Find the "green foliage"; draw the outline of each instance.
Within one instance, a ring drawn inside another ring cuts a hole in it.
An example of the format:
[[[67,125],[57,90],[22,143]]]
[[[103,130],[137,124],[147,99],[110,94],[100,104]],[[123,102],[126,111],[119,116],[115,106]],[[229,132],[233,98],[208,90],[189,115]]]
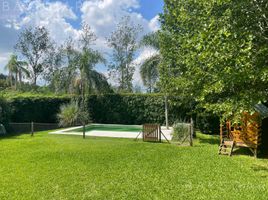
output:
[[[28,78],[30,77],[30,73],[29,72],[24,66],[27,66],[27,62],[23,61],[19,61],[17,55],[11,55],[8,63],[5,68],[9,73],[9,77],[10,85],[13,86],[13,80],[14,82],[15,90],[16,90],[18,86],[18,82],[21,86],[22,82],[23,77],[24,78]]]
[[[65,104],[60,106],[60,111],[57,116],[59,121],[59,125],[63,127],[72,126],[77,125],[78,121],[79,111],[79,107],[77,102],[70,102],[69,104]]]
[[[155,123],[164,124],[165,120],[164,107],[164,97],[160,94],[156,95],[152,94],[151,95],[143,94],[109,94],[105,95],[91,95],[86,97],[86,106],[91,116],[92,122],[114,124],[132,124]],[[57,123],[57,114],[60,110],[60,106],[71,101],[71,97],[58,97],[48,96],[48,97],[32,95],[27,97],[26,95],[22,96],[17,95],[17,97],[12,98],[10,94],[9,101],[14,110],[11,121],[16,122],[44,122]],[[170,119],[171,123],[178,119],[189,119],[188,113],[191,112],[187,108],[180,104],[170,105]]]
[[[97,64],[106,62],[103,56],[99,51],[93,50],[92,46],[96,38],[94,33],[88,25],[84,24],[82,30],[81,39],[78,44],[80,50],[77,50],[74,43],[72,39],[67,40],[64,45],[60,49],[60,61],[59,65],[48,74],[47,79],[50,84],[50,88],[57,93],[80,94],[104,93],[108,93],[113,92],[105,76],[94,69]]]
[[[137,43],[139,32],[140,34],[141,29],[140,25],[135,25],[131,20],[129,16],[127,16],[122,18],[120,22],[117,24],[116,29],[108,38],[107,41],[109,47],[112,48],[112,63],[108,66],[109,68],[110,77],[115,78],[119,86],[119,92],[132,92],[133,88],[132,82],[135,69],[133,62],[136,51],[138,47],[138,41]]]
[[[44,71],[50,67],[51,67],[52,63],[53,63],[52,58],[54,58],[54,51],[52,43],[47,29],[43,27],[37,27],[33,28],[31,27],[23,30],[20,34],[18,42],[16,45],[16,50],[18,50],[21,55],[27,60],[28,65],[27,69],[28,71],[33,84],[36,85],[38,77],[42,75]]]
[[[196,116],[196,125],[202,133],[209,134],[219,134],[220,128],[220,117],[212,113],[204,112],[198,112]]]
[[[4,98],[0,96],[0,124],[2,124],[7,128],[8,128],[8,124],[10,119],[12,109],[11,111],[11,109],[8,103]]]
[[[161,52],[164,59],[160,69],[162,87],[168,92],[174,94],[178,94],[187,101],[194,101],[198,102],[200,107],[223,116],[225,118],[237,113],[244,111],[252,111],[254,105],[262,101],[266,101],[268,95],[266,86],[268,83],[267,68],[268,40],[267,34],[268,30],[267,21],[268,7],[268,1],[250,0],[240,1],[218,0],[214,1],[200,0],[165,0],[165,6],[164,13],[161,17],[162,24],[161,39]]]
[[[40,199],[94,199],[98,200],[109,199],[135,199],[140,200],[155,199],[168,200],[173,199],[202,200],[206,199],[237,200],[266,200],[268,195],[268,184],[267,180],[268,172],[268,159],[254,159],[248,156],[236,156],[230,157],[217,155],[219,139],[216,137],[201,135],[194,141],[195,147],[180,147],[173,145],[157,144],[138,142],[134,142],[133,139],[97,138],[93,137],[83,140],[78,136],[51,135],[45,132],[36,134],[33,139],[27,134],[16,137],[1,139],[0,170],[2,174],[0,181],[1,189],[0,200],[17,199],[35,200]]]
[[[48,90],[48,88],[44,87],[34,87],[30,85],[25,85],[25,89],[24,86],[22,91],[20,90],[15,91],[15,90],[6,89],[0,92],[0,96],[1,95],[8,100],[23,98],[55,98],[70,97],[70,95],[56,95]]]
[[[156,54],[145,60],[142,64],[140,68],[140,73],[144,86],[146,86],[148,88],[148,92],[151,93],[153,92],[156,87],[156,83],[159,78],[159,76],[158,67],[161,61],[161,56],[158,54]]]
[[[148,34],[143,37],[140,43],[141,46],[149,46],[157,50],[161,49],[160,48],[160,37],[159,39],[160,35],[159,32],[154,32],[149,34]]]
[[[78,101],[74,101],[74,100],[67,104],[65,104],[60,106],[60,110],[57,116],[57,117],[59,121],[59,125],[63,127],[86,124],[90,122],[90,116],[87,110],[80,107]]]
[[[190,132],[190,124],[179,122],[175,122],[173,126],[173,131],[172,140],[175,141],[184,142],[182,141],[189,137],[190,133],[189,130]]]
[[[154,89],[156,91],[157,82],[159,79],[159,66],[161,62],[162,58],[159,52],[156,52],[156,53],[145,60],[141,65],[140,69],[140,73],[144,86],[146,86],[149,93],[153,92]],[[159,32],[155,32],[144,36],[140,43],[141,46],[150,47],[156,50],[157,51],[159,51],[160,47],[160,36]]]
[[[119,124],[137,124],[152,123],[165,124],[165,109],[164,96],[161,94],[106,94],[104,95],[94,95],[86,96],[85,107],[86,112],[90,113],[90,117],[85,115],[87,119],[91,119],[94,123]],[[5,98],[7,98],[10,105],[14,111],[11,117],[11,122],[31,122],[56,123],[58,122],[57,115],[59,112],[62,105],[69,103],[74,96],[59,96],[31,93],[21,93],[13,91],[4,94]],[[205,133],[218,133],[219,127],[219,122],[218,118],[211,114],[201,117],[197,114],[197,120],[195,120],[195,115],[192,115],[192,108],[184,104],[179,97],[169,97],[169,120],[171,124],[179,119],[183,119],[183,121],[189,122],[191,115],[196,122],[196,128],[200,128]],[[81,102],[81,96],[76,100]]]
[[[10,106],[13,108],[13,113],[10,120],[13,122],[32,122],[52,123],[56,123],[57,121],[57,113],[59,112],[60,108],[61,105],[66,103],[70,101],[70,98],[62,97],[54,98],[56,97],[36,97],[32,96],[34,97],[20,97],[9,99]]]
[[[164,99],[163,95],[147,94],[113,94],[109,95],[93,95],[88,98],[88,102],[91,115],[94,122],[102,123],[127,124],[134,124],[155,123],[164,124],[165,120],[164,105]],[[179,105],[170,105],[170,121],[173,122],[179,118],[188,118],[188,114],[189,110],[184,107],[178,104]]]

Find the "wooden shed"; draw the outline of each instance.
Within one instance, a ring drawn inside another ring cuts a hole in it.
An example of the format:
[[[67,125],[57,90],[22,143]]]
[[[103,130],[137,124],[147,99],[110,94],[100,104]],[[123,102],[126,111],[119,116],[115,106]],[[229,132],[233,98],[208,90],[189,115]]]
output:
[[[244,147],[249,148],[256,158],[259,155],[268,155],[268,109],[266,105],[262,104],[255,105],[256,112],[254,114],[250,114],[245,111],[242,115],[240,123],[233,123],[229,121],[221,125],[220,130],[220,140],[219,154],[227,154],[231,156],[234,149],[237,148]]]

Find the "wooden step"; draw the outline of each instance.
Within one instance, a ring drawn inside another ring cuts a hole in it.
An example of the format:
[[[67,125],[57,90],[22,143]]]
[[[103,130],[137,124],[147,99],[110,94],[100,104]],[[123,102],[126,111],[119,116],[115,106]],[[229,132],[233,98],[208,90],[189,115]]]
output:
[[[227,155],[231,156],[232,154],[233,149],[235,145],[234,141],[226,140],[228,141],[224,141],[220,144],[219,149],[219,155]]]

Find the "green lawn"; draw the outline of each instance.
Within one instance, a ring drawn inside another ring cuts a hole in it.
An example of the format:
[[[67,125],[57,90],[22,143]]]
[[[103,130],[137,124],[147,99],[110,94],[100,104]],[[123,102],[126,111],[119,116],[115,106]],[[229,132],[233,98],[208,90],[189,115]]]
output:
[[[142,128],[141,126],[125,125],[112,125],[98,124],[94,124],[92,125],[86,126],[86,131],[94,131],[92,130],[101,131],[108,131],[131,132],[139,132],[143,129]],[[68,131],[65,132],[82,132],[83,130],[82,128],[72,130]]]
[[[1,152],[0,157],[0,199],[23,199],[27,200],[46,199],[72,199],[76,200],[87,199],[193,199],[247,199],[251,200],[258,199],[268,200],[268,160],[255,159],[249,156],[236,156],[230,157],[217,155],[218,143],[217,138],[201,135],[193,147],[180,147],[174,145],[138,142],[128,139],[96,138],[88,138],[84,140],[79,136],[49,135],[45,132],[36,134],[32,139],[29,135],[23,135],[16,137],[0,139]]]

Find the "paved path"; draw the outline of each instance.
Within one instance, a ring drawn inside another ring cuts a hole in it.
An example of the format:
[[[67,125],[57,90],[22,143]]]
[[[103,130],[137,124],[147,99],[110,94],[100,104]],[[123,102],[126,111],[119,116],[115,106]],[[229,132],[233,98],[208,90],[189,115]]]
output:
[[[139,133],[140,132],[124,132],[106,131],[88,131],[90,132],[86,132],[86,136],[103,137],[124,138],[136,138]],[[70,128],[58,131],[52,132],[49,134],[54,134],[71,135],[81,135],[81,137],[83,133],[81,132],[73,132],[70,130],[74,130],[78,128],[83,128],[81,127],[73,127],[75,128]],[[172,129],[167,130],[166,127],[161,127],[161,129],[164,134],[168,140],[171,140],[171,135]],[[141,135],[140,133],[139,138],[142,138],[142,134]],[[164,139],[163,136],[162,138]],[[69,132],[66,132],[67,131]]]

